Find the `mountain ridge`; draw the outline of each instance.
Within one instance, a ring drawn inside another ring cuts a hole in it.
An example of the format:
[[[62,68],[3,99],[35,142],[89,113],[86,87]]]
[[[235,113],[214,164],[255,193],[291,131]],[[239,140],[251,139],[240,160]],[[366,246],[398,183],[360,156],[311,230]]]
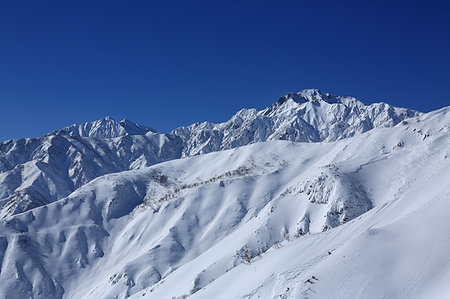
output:
[[[79,124],[74,124],[52,132],[47,135],[66,135],[83,137],[102,138],[113,138],[128,135],[144,135],[148,132],[156,133],[156,131],[149,127],[137,124],[127,119],[123,119],[119,122],[115,121],[112,117],[106,116],[98,120],[91,122],[87,122]]]
[[[106,116],[97,120],[74,124],[65,127],[51,132],[45,135],[66,135],[83,137],[102,138],[114,138],[126,135],[143,135],[148,132],[164,134],[148,126],[136,123],[130,120],[125,118],[120,121],[116,121],[110,116]],[[337,96],[327,92],[323,92],[318,89],[306,89],[299,92],[289,92],[267,107],[261,110],[254,108],[243,108],[230,118],[231,119],[239,114],[242,115],[246,111],[254,111],[263,112],[264,115],[268,115],[286,102],[290,100],[298,104],[312,103],[315,104],[322,102],[330,104],[342,104],[350,108],[355,107],[375,106],[386,105],[395,109],[405,109],[404,113],[409,113],[411,118],[416,112],[418,116],[421,113],[412,109],[395,107],[383,102],[379,102],[367,105],[353,97],[349,96]],[[176,128],[171,131],[172,133],[180,129],[199,124],[204,124],[217,125],[222,123],[215,123],[208,121],[195,123],[189,126],[181,126]]]
[[[287,140],[299,142],[312,142],[333,141],[359,134],[380,126],[394,126],[404,119],[423,114],[410,109],[393,107],[385,103],[376,103],[367,106],[354,98],[334,96],[328,93],[322,93],[316,89],[310,89],[295,93],[289,93],[265,109],[261,110],[253,109],[242,109],[233,116],[226,122],[216,124],[209,122],[198,123],[185,127],[176,128],[171,133],[180,137],[184,141],[183,156],[188,156],[226,149],[267,140]]]
[[[392,127],[407,118],[422,115],[418,112],[404,108],[396,108],[384,103],[366,105],[352,97],[339,97],[313,89],[293,93],[289,93],[264,110],[244,109],[239,111],[226,122],[216,124],[208,122],[197,123],[187,127],[180,127],[167,134],[159,133],[148,127],[136,124],[126,119],[118,122],[108,116],[96,121],[70,126],[53,132],[42,137],[10,140],[0,143],[0,217],[23,212],[49,203],[68,195],[93,179],[104,174],[145,167],[169,160],[203,154],[271,140],[285,140],[299,142],[310,142],[335,141],[366,132],[376,127]]]

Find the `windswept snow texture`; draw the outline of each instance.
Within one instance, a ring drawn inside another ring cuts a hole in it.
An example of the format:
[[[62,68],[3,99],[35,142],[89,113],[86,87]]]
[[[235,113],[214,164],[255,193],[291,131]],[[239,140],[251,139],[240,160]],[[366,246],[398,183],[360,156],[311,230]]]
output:
[[[450,106],[443,109],[377,128],[348,138],[331,138],[335,142],[303,143],[281,140],[267,141],[226,150],[103,175],[86,183],[64,198],[18,214],[6,216],[0,223],[0,297],[15,298],[339,298],[449,298],[450,260],[450,223],[447,218],[450,207]],[[344,99],[330,98],[324,106],[339,104]],[[108,144],[111,140],[87,139],[94,143]]]
[[[255,109],[244,109],[240,111],[227,122],[219,124],[201,123],[175,129],[171,134],[161,134],[147,127],[125,120],[118,122],[109,117],[93,122],[70,126],[39,138],[9,140],[0,144],[0,218],[19,213],[59,200],[95,178],[105,174],[146,167],[164,161],[222,150],[270,140],[287,140],[301,142],[314,142],[339,140],[362,133],[377,127],[391,127],[408,118],[417,116],[421,113],[408,109],[396,108],[384,103],[374,104],[367,106],[353,98],[335,96],[312,89],[288,94],[266,109],[259,111]]]

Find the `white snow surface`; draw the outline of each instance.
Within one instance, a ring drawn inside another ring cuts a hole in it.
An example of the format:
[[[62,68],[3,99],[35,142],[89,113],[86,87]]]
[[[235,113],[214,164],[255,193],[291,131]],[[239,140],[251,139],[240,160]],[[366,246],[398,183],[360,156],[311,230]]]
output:
[[[80,164],[94,163],[102,172],[109,165],[121,165],[107,173],[95,173],[62,198],[13,214],[5,214],[0,223],[0,298],[328,298],[450,298],[450,223],[448,219],[450,204],[450,107],[407,119],[341,138],[324,137],[322,142],[297,142],[267,138],[257,143],[220,151],[178,159],[187,152],[180,146],[169,146],[171,155],[156,159],[166,144],[181,142],[176,137],[156,133],[103,139],[56,134],[37,139],[24,139],[3,143],[13,154],[2,156],[2,167],[14,167],[1,173],[1,193],[15,184],[24,190],[30,184],[45,185],[49,192],[66,185],[42,171],[46,166],[54,170],[58,158],[67,162],[68,152],[79,156]],[[133,156],[137,145],[150,148],[152,162],[122,158]],[[350,102],[360,105],[351,99],[331,98],[323,106]],[[27,155],[52,152],[39,164]],[[302,96],[295,105],[310,104]],[[101,159],[117,159],[104,164]]]

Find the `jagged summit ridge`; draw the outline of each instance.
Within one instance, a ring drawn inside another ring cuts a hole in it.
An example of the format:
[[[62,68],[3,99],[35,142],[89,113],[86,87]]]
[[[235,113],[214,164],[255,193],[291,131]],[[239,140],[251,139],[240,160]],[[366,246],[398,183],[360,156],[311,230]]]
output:
[[[288,140],[298,142],[312,142],[333,141],[342,139],[366,132],[376,127],[390,127],[394,126],[404,119],[421,115],[421,113],[410,109],[393,107],[385,103],[378,103],[366,105],[352,97],[343,97],[321,92],[317,89],[308,89],[297,93],[289,93],[267,108],[259,111],[255,109],[243,109],[236,114],[227,122],[215,124],[209,122],[197,123],[190,126],[178,128],[171,132],[183,140],[183,155],[188,156],[237,147],[252,143],[270,140]]]
[[[306,89],[299,92],[291,92],[281,97],[269,107],[260,111],[256,109],[243,109],[238,112],[228,121],[224,123],[216,124],[209,122],[198,123],[185,127],[178,127],[170,133],[180,137],[185,141],[196,135],[195,128],[202,130],[216,130],[224,137],[236,133],[228,131],[239,126],[250,125],[259,135],[253,140],[249,140],[250,143],[276,139],[283,139],[306,142],[331,141],[352,136],[356,133],[362,133],[378,126],[392,126],[406,118],[420,115],[421,113],[410,109],[393,107],[385,103],[379,103],[367,105],[353,97],[338,96],[315,89]],[[157,133],[157,131],[147,126],[137,124],[127,119],[115,121],[110,115],[95,121],[78,124],[74,124],[51,133],[53,135],[64,135],[99,138],[114,138],[127,135],[143,135],[149,132]],[[210,152],[205,148],[198,147],[207,140],[197,140],[195,154],[202,152]],[[223,143],[217,150],[231,148],[235,142],[228,141],[226,137]],[[335,130],[334,125],[338,124],[338,128],[351,127],[347,130]],[[270,126],[273,130],[264,130],[260,127]],[[189,151],[184,155],[192,155]],[[210,136],[204,132],[203,136]],[[267,132],[262,134],[262,130]]]
[[[320,101],[324,101],[330,104],[337,103],[346,103],[343,100],[347,99],[357,101],[355,98],[351,97],[334,96],[329,93],[324,93],[317,89],[306,89],[296,93],[292,92],[288,93],[278,99],[277,104],[282,104],[288,100],[292,100],[300,104],[308,102]],[[359,102],[363,105],[365,104]]]
[[[113,138],[128,135],[143,135],[149,132],[156,132],[155,130],[149,127],[137,124],[127,119],[124,119],[119,122],[115,121],[112,117],[107,116],[96,121],[79,124],[75,124],[53,132],[50,134],[59,135],[66,135],[83,137],[104,138]]]

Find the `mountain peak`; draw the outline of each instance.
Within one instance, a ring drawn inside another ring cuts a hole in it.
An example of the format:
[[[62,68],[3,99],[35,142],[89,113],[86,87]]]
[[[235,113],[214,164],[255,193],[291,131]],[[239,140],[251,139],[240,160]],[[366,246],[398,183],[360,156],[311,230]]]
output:
[[[325,102],[329,104],[335,104],[339,103],[344,104],[349,100],[356,101],[356,99],[349,97],[336,96],[326,92],[327,93],[323,92],[318,89],[306,89],[299,92],[290,92],[283,96],[279,98],[275,105],[279,106],[283,104],[289,100],[296,102],[297,104],[301,104],[310,102],[314,103],[321,102]]]
[[[351,102],[356,102],[361,105],[365,105],[353,98],[337,96],[327,93],[322,92],[318,89],[306,89],[299,92],[290,92],[281,97],[274,103],[270,106],[264,110],[264,115],[268,115],[272,112],[282,107],[282,109],[289,109],[294,108],[300,105],[308,103],[315,104],[325,103],[332,104],[348,104]]]
[[[123,119],[119,123],[110,116],[106,116],[98,120],[91,122],[87,122],[80,124],[75,124],[53,132],[50,134],[55,135],[65,135],[85,137],[102,138],[113,138],[128,135],[143,135],[149,132],[156,132],[155,130],[149,127],[137,124],[127,119]]]
[[[106,116],[102,118],[97,121],[105,121],[112,122],[110,121],[115,122],[115,120],[110,116]]]

